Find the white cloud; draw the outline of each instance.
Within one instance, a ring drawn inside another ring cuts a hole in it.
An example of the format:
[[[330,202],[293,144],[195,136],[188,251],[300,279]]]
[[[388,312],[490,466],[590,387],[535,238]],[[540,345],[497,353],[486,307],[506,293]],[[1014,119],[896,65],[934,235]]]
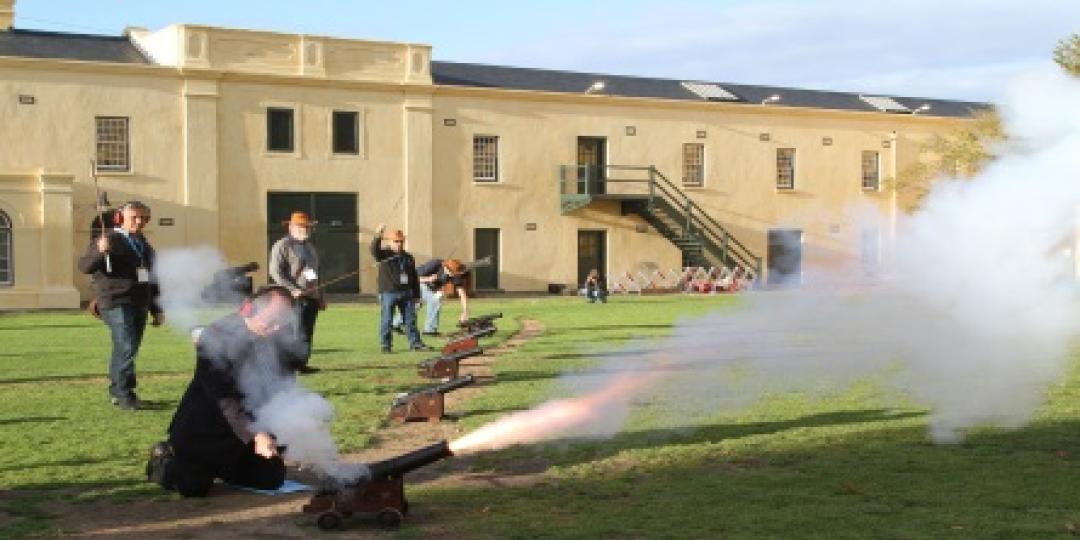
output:
[[[679,2],[615,13],[602,22],[585,21],[523,35],[519,43],[500,44],[456,60],[621,74],[708,80],[964,99],[993,100],[1006,80],[1027,67],[1047,61],[1057,40],[1080,29],[1080,2],[1032,0],[1026,2],[957,0],[953,1],[907,0],[887,3],[844,0],[808,2],[775,0],[715,7]]]

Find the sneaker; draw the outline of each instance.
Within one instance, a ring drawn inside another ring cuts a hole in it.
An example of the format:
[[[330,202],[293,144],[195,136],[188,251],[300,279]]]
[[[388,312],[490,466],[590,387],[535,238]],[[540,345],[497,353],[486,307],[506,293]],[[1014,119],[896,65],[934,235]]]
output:
[[[318,373],[322,370],[319,368],[306,365],[302,365],[297,368],[296,371],[301,374],[311,374]]]
[[[390,347],[389,347],[383,346],[385,347],[381,347],[381,352],[385,354],[388,354],[392,352]]]
[[[422,332],[422,335],[427,336],[436,337],[440,337],[441,333],[437,331],[426,331]]]
[[[173,489],[172,480],[169,476],[169,470],[174,457],[173,450],[167,441],[160,441],[151,447],[148,461],[146,467],[146,475],[148,480],[158,484],[167,489]]]
[[[412,351],[429,351],[433,350],[432,348],[425,344],[421,343],[410,347],[411,352]]]
[[[133,395],[123,398],[112,396],[111,401],[112,405],[116,406],[124,410],[137,410],[146,408],[147,403],[141,400],[134,394]]]

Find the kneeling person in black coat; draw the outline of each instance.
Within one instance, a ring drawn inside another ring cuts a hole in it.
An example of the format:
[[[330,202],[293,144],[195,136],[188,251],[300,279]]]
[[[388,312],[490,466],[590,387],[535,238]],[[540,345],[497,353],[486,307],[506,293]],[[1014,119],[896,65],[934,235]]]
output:
[[[286,379],[292,377],[293,356],[298,354],[295,345],[284,340],[295,332],[289,331],[294,304],[292,296],[283,288],[271,287],[261,291],[238,313],[221,318],[205,328],[197,338],[197,362],[193,379],[184,394],[168,429],[168,441],[156,444],[152,450],[146,474],[152,480],[187,497],[204,497],[217,477],[230,484],[260,489],[278,489],[285,480],[285,466],[272,433],[257,430],[253,425],[255,410],[272,397]]]

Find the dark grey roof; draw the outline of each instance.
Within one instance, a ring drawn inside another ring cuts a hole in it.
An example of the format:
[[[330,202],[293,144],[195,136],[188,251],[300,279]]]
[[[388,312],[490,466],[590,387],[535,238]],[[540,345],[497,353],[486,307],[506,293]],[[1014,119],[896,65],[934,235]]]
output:
[[[704,100],[685,88],[680,80],[537,69],[439,61],[433,61],[431,68],[434,84],[445,85],[543,91],[581,94],[596,81],[602,81],[606,84],[603,93],[607,95],[697,101]],[[739,97],[741,103],[756,104],[774,94],[781,95],[777,105],[812,108],[865,111],[879,111],[859,98],[860,94],[769,86],[762,86],[687,79],[687,82],[704,82],[718,85]],[[991,107],[987,103],[893,96],[889,96],[912,110],[929,103],[930,109],[919,114],[938,116],[959,117],[970,116],[974,111]]]
[[[0,32],[0,56],[61,59],[87,61],[147,64],[151,63],[127,37],[65,33],[32,30],[13,29]]]

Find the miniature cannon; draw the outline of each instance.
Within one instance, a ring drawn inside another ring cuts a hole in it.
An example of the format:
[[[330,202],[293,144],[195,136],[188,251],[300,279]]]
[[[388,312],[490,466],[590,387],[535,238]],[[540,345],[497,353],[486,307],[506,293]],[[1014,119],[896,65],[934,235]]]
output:
[[[473,375],[467,375],[450,381],[411,393],[401,394],[395,399],[390,408],[389,417],[394,420],[403,421],[426,420],[430,422],[439,422],[444,415],[445,397],[446,393],[471,384],[475,382]]]
[[[457,378],[460,360],[483,353],[482,348],[474,348],[468,350],[460,351],[447,355],[443,355],[418,363],[418,374],[428,378]]]
[[[380,525],[390,528],[399,526],[408,510],[408,503],[404,494],[403,474],[453,455],[449,448],[449,443],[445,440],[390,459],[369,464],[370,475],[351,485],[320,490],[301,508],[304,513],[317,514],[316,523],[321,530],[336,530],[345,519],[355,514],[373,517]]]
[[[487,328],[494,328],[494,319],[503,317],[502,313],[493,313],[470,318],[457,324],[463,331],[470,333]]]
[[[478,348],[479,346],[479,338],[489,336],[495,333],[497,329],[493,326],[468,333],[457,334],[445,345],[441,351],[443,355],[448,355],[456,352]]]

